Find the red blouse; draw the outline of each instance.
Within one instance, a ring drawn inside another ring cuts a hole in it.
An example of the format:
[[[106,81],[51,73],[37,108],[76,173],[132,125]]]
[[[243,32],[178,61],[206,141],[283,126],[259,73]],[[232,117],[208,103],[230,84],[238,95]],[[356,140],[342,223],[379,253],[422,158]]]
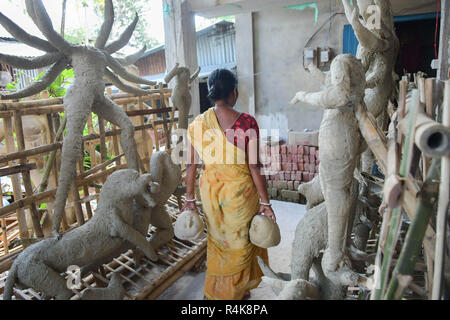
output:
[[[259,128],[255,118],[249,114],[245,113],[241,113],[239,117],[231,128],[226,130],[227,140],[233,143],[237,147],[247,152],[248,146],[250,140],[259,140]]]

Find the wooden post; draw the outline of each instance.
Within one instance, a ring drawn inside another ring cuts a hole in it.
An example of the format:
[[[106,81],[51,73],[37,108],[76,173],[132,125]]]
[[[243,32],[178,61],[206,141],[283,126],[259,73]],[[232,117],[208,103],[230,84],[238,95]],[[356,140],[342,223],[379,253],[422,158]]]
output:
[[[441,20],[440,37],[439,60],[439,70],[438,68],[437,78],[442,81],[448,80],[450,71],[449,66],[449,62],[450,56],[449,58],[450,26],[450,0],[441,0]]]
[[[17,141],[19,151],[25,151],[25,143],[23,131],[22,116],[19,110],[14,110],[14,122]],[[30,206],[31,217],[35,234],[39,238],[45,237],[44,236],[42,229],[40,225],[39,213],[38,212],[35,204],[33,202]],[[33,195],[33,189],[31,181],[30,172],[26,170],[22,172],[23,185],[24,184],[26,195],[29,196]],[[27,158],[20,159],[20,164],[27,164]]]
[[[8,153],[15,151],[15,144],[14,140],[13,131],[12,118],[8,117],[3,118],[6,143],[6,148]],[[26,217],[23,209],[20,208],[16,210],[19,227],[20,237],[21,239],[28,238],[29,236],[28,230],[26,222]],[[11,179],[13,186],[13,192],[15,201],[22,199],[22,194],[20,181],[18,175],[12,175]],[[14,164],[14,161],[11,163]]]

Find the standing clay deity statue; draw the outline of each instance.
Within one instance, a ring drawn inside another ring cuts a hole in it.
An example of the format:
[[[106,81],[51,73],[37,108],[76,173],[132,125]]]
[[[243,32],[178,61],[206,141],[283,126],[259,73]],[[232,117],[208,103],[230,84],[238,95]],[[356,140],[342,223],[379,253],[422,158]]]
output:
[[[347,18],[354,30],[359,43],[357,51],[357,58],[361,60],[366,74],[366,87],[364,100],[368,110],[377,120],[379,128],[384,129],[388,103],[393,94],[393,90],[395,87],[394,70],[399,48],[399,41],[395,33],[393,15],[391,9],[391,5],[389,0],[357,0],[357,5],[354,0],[353,5],[348,0],[342,0]],[[371,150],[366,150],[362,156],[362,172],[371,173],[375,161]],[[360,20],[360,13],[362,17]]]
[[[190,85],[198,76],[202,68],[198,67],[195,73],[191,75],[190,70],[185,67],[179,67],[179,63],[176,63],[175,67],[168,73],[164,79],[165,82],[168,83],[176,76],[176,81],[175,86],[173,90],[171,98],[174,106],[177,111],[178,109],[178,128],[187,130],[188,126],[188,118],[192,100],[190,92]]]
[[[106,45],[112,29],[114,18],[114,12],[112,0],[105,0],[105,19],[94,47],[89,46],[75,45],[65,40],[60,34],[56,32],[41,0],[25,0],[28,14],[47,40],[32,36],[27,33],[4,15],[0,13],[0,22],[7,31],[17,40],[37,49],[48,52],[44,55],[33,59],[0,54],[0,61],[21,69],[36,69],[52,65],[41,79],[28,87],[14,93],[1,95],[1,99],[17,99],[34,95],[48,87],[65,68],[74,67],[74,80],[64,99],[65,114],[68,120],[66,127],[67,132],[63,142],[61,166],[59,181],[54,207],[53,235],[59,235],[59,230],[69,190],[75,179],[76,171],[76,162],[81,153],[83,129],[92,111],[104,119],[116,125],[121,128],[121,144],[127,160],[128,168],[139,170],[139,159],[134,138],[134,127],[124,110],[105,95],[105,78],[121,90],[138,95],[146,95],[147,91],[124,83],[117,77],[136,83],[155,85],[155,83],[129,73],[123,66],[134,62],[142,55],[144,50],[123,59],[116,59],[110,55],[127,45],[138,22],[138,16],[117,40]]]
[[[364,148],[363,141],[355,113],[357,106],[364,106],[364,91],[366,86],[364,69],[360,61],[351,55],[338,55],[332,62],[330,70],[325,79],[325,87],[323,91],[314,93],[299,91],[291,102],[293,104],[300,101],[325,108],[324,114],[319,133],[319,147],[320,151],[319,178],[325,201],[326,210],[328,214],[328,245],[322,260],[322,266],[325,276],[338,285],[353,285],[357,279],[357,275],[349,269],[350,263],[345,253],[347,237],[347,226],[353,201],[351,193],[354,171],[358,163],[360,155]]]

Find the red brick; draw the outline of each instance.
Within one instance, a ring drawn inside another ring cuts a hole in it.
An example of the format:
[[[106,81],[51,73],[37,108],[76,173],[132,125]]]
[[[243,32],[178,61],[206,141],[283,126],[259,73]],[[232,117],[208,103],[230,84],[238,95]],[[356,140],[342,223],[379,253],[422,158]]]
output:
[[[287,162],[286,165],[286,171],[292,171],[293,170],[292,167],[292,163]]]
[[[315,173],[316,171],[316,166],[314,164],[310,164],[309,168],[309,172],[311,173]]]
[[[295,180],[301,181],[303,180],[302,176],[302,172],[301,171],[297,171],[296,174],[296,178]]]
[[[302,146],[298,146],[297,153],[298,155],[303,156],[303,147]]]
[[[315,173],[309,173],[309,181],[313,180],[315,176]]]
[[[303,146],[303,154],[305,155],[309,155],[309,147],[307,146]]]
[[[286,171],[286,165],[287,163],[286,162],[282,162],[281,165],[281,169],[284,171]]]
[[[293,162],[292,157],[291,153],[290,155],[289,153],[287,156],[287,161],[288,163],[292,163]]]
[[[285,180],[287,181],[291,180],[291,172],[290,171],[286,171],[285,174]]]
[[[297,163],[298,161],[298,155],[297,154],[293,154],[291,155],[292,161],[293,163]]]
[[[279,181],[280,179],[280,175],[278,174],[276,174],[272,177],[270,178],[274,181]]]
[[[283,154],[287,154],[287,146],[286,145],[282,145],[281,148],[281,152],[279,153]]]
[[[308,155],[304,155],[303,158],[304,162],[303,160],[304,163],[309,163],[309,156]]]
[[[316,158],[318,159],[319,157],[319,150],[317,149],[315,153]]]
[[[303,172],[302,177],[304,179],[301,179],[305,182],[309,182],[311,180],[310,177],[310,173],[308,172]]]
[[[303,167],[303,171],[307,171],[308,172],[309,171],[309,167],[310,167],[309,163],[304,163]]]
[[[297,154],[297,146],[295,145],[289,145],[288,150],[289,153],[292,154]]]
[[[277,162],[272,162],[270,168],[275,171],[277,171],[281,170],[281,163]]]
[[[298,171],[304,171],[304,163],[298,163]]]
[[[316,149],[316,147],[310,146],[309,149],[309,154],[311,155],[315,155]]]
[[[319,165],[320,161],[317,157],[316,160],[315,164],[318,165]]]
[[[292,163],[292,171],[298,171],[298,164],[296,163]]]
[[[315,161],[316,159],[314,155],[310,155],[309,157],[309,161],[311,164],[315,164]]]

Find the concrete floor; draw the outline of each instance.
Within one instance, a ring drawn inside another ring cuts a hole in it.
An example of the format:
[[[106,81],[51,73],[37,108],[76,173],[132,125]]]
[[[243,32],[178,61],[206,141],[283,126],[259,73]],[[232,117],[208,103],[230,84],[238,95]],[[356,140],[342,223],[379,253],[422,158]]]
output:
[[[295,230],[298,223],[306,212],[305,206],[298,204],[271,200],[277,218],[277,222],[280,228],[282,238],[280,244],[276,247],[269,249],[269,263],[273,270],[277,272],[281,272],[290,273],[290,266],[292,243],[294,239]],[[187,274],[178,280],[161,295],[157,300],[203,300],[203,288],[205,276],[205,272],[199,273],[188,272]],[[251,291],[251,296],[250,300],[271,300],[276,298],[271,289],[262,282],[259,287]]]

